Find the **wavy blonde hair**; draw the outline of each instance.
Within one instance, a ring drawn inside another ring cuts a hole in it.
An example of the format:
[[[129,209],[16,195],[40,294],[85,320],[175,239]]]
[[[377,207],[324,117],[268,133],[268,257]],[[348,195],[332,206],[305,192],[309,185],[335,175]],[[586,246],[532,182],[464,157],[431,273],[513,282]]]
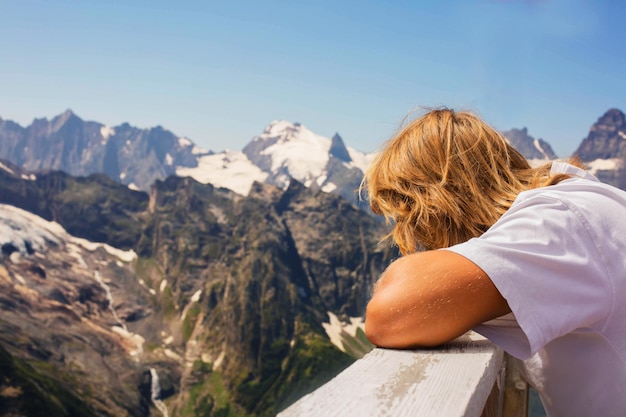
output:
[[[528,162],[501,134],[470,112],[455,112],[449,108],[432,110],[410,123],[389,140],[374,160],[364,177],[359,190],[361,194],[366,190],[372,210],[396,224],[387,238],[392,238],[404,255],[418,250],[445,248],[481,235],[509,208],[519,193],[525,190],[554,184],[570,176],[564,175],[550,176],[551,163],[532,169]]]

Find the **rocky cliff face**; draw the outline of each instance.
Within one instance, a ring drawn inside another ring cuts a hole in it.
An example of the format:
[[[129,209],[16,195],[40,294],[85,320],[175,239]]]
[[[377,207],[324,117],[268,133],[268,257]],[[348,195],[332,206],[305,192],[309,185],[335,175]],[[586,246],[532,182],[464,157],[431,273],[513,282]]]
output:
[[[247,197],[186,178],[173,177],[155,183],[149,194],[133,191],[102,176],[79,178],[56,172],[27,175],[6,167],[0,171],[0,201],[33,211],[41,218],[22,211],[22,230],[29,224],[44,224],[52,237],[34,240],[32,231],[18,236],[6,233],[0,257],[0,328],[0,343],[13,367],[29,366],[33,372],[15,373],[3,393],[23,393],[38,380],[64,389],[59,393],[41,392],[41,399],[59,398],[64,407],[79,407],[95,415],[160,415],[159,404],[171,415],[271,415],[351,362],[351,358],[332,344],[322,326],[331,312],[344,319],[362,315],[371,284],[395,253],[377,245],[384,226],[340,198],[292,182],[287,189],[256,183]],[[151,392],[152,370],[159,376],[163,402]],[[13,410],[28,406],[24,396],[16,394],[11,400]],[[17,212],[3,212],[0,218],[9,225]],[[109,245],[93,244],[94,239]]]
[[[591,172],[604,182],[608,183],[626,190],[626,173],[624,169],[624,163],[626,160],[626,117],[623,112],[617,109],[610,109],[593,124],[588,135],[582,142],[574,154],[580,158],[588,167]]]

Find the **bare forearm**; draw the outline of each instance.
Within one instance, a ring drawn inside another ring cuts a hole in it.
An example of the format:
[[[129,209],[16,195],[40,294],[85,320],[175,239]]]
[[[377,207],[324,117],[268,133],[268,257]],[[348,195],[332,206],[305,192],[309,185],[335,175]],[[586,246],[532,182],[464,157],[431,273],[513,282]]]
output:
[[[491,281],[482,270],[465,258],[452,252],[442,250],[412,254],[400,259],[389,266],[377,284],[373,295],[367,308],[365,329],[369,339],[377,346],[392,348],[408,348],[439,345],[455,338],[482,322],[510,312],[508,306]]]

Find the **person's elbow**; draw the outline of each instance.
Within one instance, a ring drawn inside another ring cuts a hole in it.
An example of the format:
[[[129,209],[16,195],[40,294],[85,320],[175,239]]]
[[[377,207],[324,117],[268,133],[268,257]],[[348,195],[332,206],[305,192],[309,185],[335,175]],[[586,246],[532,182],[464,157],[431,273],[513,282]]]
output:
[[[388,337],[386,334],[386,328],[384,320],[381,316],[381,313],[375,304],[374,299],[373,299],[367,304],[365,326],[365,335],[372,344],[379,347],[390,347],[386,345]]]
[[[366,336],[371,343],[377,347],[395,349],[410,349],[422,347],[431,347],[438,346],[450,340],[450,338],[441,334],[435,329],[430,327],[427,322],[418,323],[405,314],[399,309],[393,307],[393,303],[386,302],[383,297],[374,296],[369,303],[366,310],[365,331]]]
[[[372,309],[368,307],[366,315],[365,328],[365,333],[367,338],[374,346],[384,348],[395,348],[399,349],[404,348],[409,348],[409,346],[403,346],[399,343],[395,334],[390,330],[390,326]]]

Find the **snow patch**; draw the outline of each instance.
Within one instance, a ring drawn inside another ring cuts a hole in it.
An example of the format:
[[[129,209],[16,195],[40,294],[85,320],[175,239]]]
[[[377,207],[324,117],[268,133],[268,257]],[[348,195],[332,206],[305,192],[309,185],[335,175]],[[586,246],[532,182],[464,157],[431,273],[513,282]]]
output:
[[[10,205],[0,204],[0,245],[11,243],[22,255],[28,255],[38,252],[43,252],[47,246],[58,246],[63,243],[67,244],[67,249],[70,255],[75,257],[84,268],[88,267],[81,256],[77,246],[93,252],[101,247],[109,254],[125,262],[132,262],[137,256],[133,250],[127,251],[121,250],[104,243],[92,242],[82,238],[75,237],[67,233],[61,225],[55,222],[51,222],[29,212]]]
[[[223,350],[215,361],[213,365],[214,370],[215,369],[219,369],[223,363],[225,357],[225,353]]]
[[[140,191],[139,187],[134,183],[129,183],[127,187],[132,190],[136,191]]]
[[[349,323],[342,322],[333,312],[327,312],[329,319],[329,323],[322,323],[322,325],[332,343],[337,347],[344,352],[347,352],[343,344],[343,340],[342,333],[346,333],[352,337],[356,337],[357,331],[359,328],[364,330],[364,319],[361,317],[351,317]]]
[[[595,176],[598,171],[611,170],[615,170],[622,167],[622,163],[621,159],[616,158],[610,159],[597,159],[593,161],[586,163],[588,172]]]
[[[179,362],[183,362],[183,358],[172,350],[166,348],[166,349],[163,350],[163,353],[169,358]]]
[[[336,184],[332,183],[328,183],[321,187],[321,190],[327,193],[330,193],[336,189],[338,189],[337,188]]]
[[[197,303],[200,299],[202,292],[202,290],[199,290],[195,292],[191,298],[191,302],[193,303]]]
[[[534,158],[528,160],[529,165],[533,168],[539,167],[549,162],[550,161],[546,159]]]
[[[50,222],[29,212],[10,205],[0,204],[0,245],[11,243],[22,255],[29,255],[35,252],[43,251],[48,246],[59,246],[61,242],[69,237],[63,228],[57,222]]]
[[[191,146],[193,145],[192,141],[185,137],[180,137],[179,136],[178,141],[179,146],[184,148],[185,147]]]
[[[186,305],[181,316],[181,320],[184,320],[188,311],[192,304],[197,303],[200,299],[202,292],[202,290],[197,290],[192,296],[190,300],[189,304]]]
[[[67,246],[68,254],[72,257],[76,259],[80,267],[84,269],[88,269],[88,266],[83,257],[79,246],[73,243],[69,243]]]
[[[110,136],[115,135],[115,130],[109,126],[103,125],[100,129],[100,133],[103,139],[101,143],[102,145],[106,144]]]
[[[111,330],[132,344],[132,347],[129,352],[133,356],[137,356],[143,353],[143,344],[145,343],[145,339],[141,336],[135,333],[130,332],[122,327],[116,326],[112,326]]]
[[[201,155],[208,154],[209,152],[197,146],[194,146],[192,149],[191,153],[194,155]]]
[[[97,270],[94,273],[94,277],[104,291],[105,291],[108,303],[108,307],[112,314],[116,322],[122,328],[126,331],[129,331],[126,325],[119,317],[115,309],[112,294],[109,286],[105,283],[100,274]]]
[[[183,177],[191,177],[201,183],[205,184],[209,183],[214,186],[227,188],[241,195],[247,196],[254,181],[262,182],[269,176],[250,161],[243,152],[226,151],[218,154],[208,155],[203,156],[198,159],[198,166],[194,168],[180,167],[176,169],[176,175]]]
[[[168,153],[166,153],[165,157],[165,161],[166,165],[172,166],[171,165],[173,164],[173,157]]]
[[[94,242],[89,241],[85,239],[71,236],[71,242],[75,243],[92,252],[100,248],[102,248],[109,254],[116,257],[122,261],[129,263],[136,259],[137,257],[136,253],[132,250],[127,251],[115,248],[109,245],[104,243]]]
[[[347,147],[350,156],[352,160],[348,165],[350,167],[354,167],[359,169],[365,173],[368,169],[374,159],[377,155],[377,152],[369,153],[364,153],[356,150],[350,147]]]
[[[618,131],[618,134],[621,138],[626,139],[626,133],[622,132],[623,131]]]
[[[533,142],[534,147],[543,155],[545,159],[550,159],[543,148],[541,146],[539,139],[535,139]]]
[[[5,165],[0,162],[0,169],[2,169],[7,172],[13,175],[15,175],[15,172],[11,169]]]

